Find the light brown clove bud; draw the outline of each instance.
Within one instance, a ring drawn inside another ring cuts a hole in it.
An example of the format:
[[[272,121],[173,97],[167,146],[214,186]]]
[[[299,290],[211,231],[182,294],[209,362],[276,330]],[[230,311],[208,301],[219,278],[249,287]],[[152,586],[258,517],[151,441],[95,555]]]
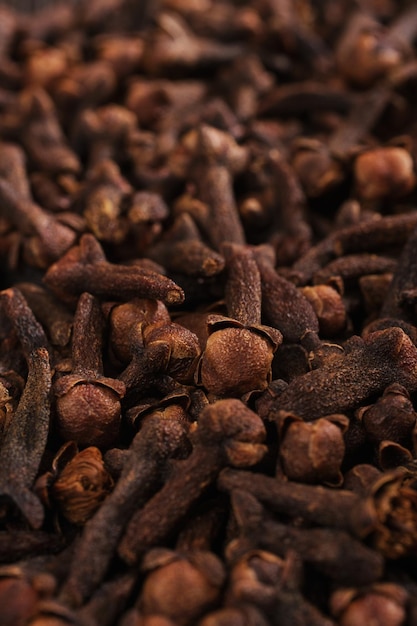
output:
[[[347,429],[349,421],[345,415],[332,415],[321,418],[313,422],[305,422],[294,415],[281,413],[278,422],[278,427],[281,432],[282,441],[279,450],[280,463],[285,474],[288,479],[307,483],[321,483],[339,486],[343,480],[340,470],[345,451],[345,446],[343,438],[343,434]]]
[[[219,597],[224,579],[224,572],[222,564],[214,554],[207,552],[196,552],[187,557],[167,551],[157,549],[148,554],[145,560],[145,565],[152,569],[145,580],[139,604],[143,614],[158,614],[169,618],[179,626],[183,626],[195,624],[195,620],[215,604]],[[152,560],[156,561],[152,568]]]
[[[79,452],[74,444],[66,443],[58,452],[52,464],[52,471],[41,476],[36,483],[36,490],[40,497],[49,504],[54,504],[62,516],[73,524],[82,526],[94,514],[102,501],[106,497],[113,487],[113,480],[105,468],[101,453],[96,447],[90,447]]]
[[[378,626],[402,626],[406,617],[406,606],[408,595],[404,587],[391,583],[378,583],[362,590],[351,588],[340,589],[333,593],[330,602],[332,614],[338,619],[339,626],[362,626],[366,624],[378,624]]]
[[[316,313],[319,324],[320,333],[327,337],[331,337],[336,336],[344,330],[346,325],[346,311],[344,303],[340,294],[335,289],[328,285],[320,284],[320,285],[304,287],[301,291],[313,307],[314,312]]]
[[[209,327],[209,335],[206,346],[199,365],[199,382],[212,394],[219,397],[231,396],[238,397],[255,390],[262,390],[266,388],[271,376],[271,365],[274,353],[283,338],[277,330],[259,325],[246,327],[237,321],[230,318],[223,318],[219,316],[214,316],[208,321]]]
[[[365,200],[380,200],[389,197],[401,197],[411,192],[415,186],[416,181],[412,156],[408,151],[400,147],[382,147],[367,151],[358,156],[354,164],[354,174],[357,190],[360,197]]]

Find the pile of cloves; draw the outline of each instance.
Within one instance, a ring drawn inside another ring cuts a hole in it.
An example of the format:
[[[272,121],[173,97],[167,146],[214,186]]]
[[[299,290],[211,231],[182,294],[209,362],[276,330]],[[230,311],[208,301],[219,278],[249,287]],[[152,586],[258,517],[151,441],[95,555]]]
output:
[[[0,5],[0,626],[417,626],[417,43],[417,8],[408,0],[86,0],[76,3],[56,2],[30,15]]]

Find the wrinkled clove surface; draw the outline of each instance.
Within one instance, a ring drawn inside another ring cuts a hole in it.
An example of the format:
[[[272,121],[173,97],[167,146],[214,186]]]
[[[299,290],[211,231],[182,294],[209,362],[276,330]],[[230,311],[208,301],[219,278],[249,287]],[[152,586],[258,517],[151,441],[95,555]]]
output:
[[[0,458],[2,467],[0,492],[3,500],[10,500],[24,516],[32,527],[40,529],[45,515],[41,503],[32,490],[33,483],[37,475],[43,454],[46,448],[50,419],[50,404],[51,370],[46,338],[40,326],[34,317],[22,295],[17,289],[10,289],[0,293],[0,300],[3,312],[10,318],[18,339],[21,343],[27,360],[28,372],[26,384],[18,404],[5,433],[0,449]]]
[[[5,2],[0,8],[0,563],[0,622],[8,626],[368,626],[415,626],[417,610],[417,187],[417,11],[412,0],[302,0],[145,0],[81,0],[69,3]]]

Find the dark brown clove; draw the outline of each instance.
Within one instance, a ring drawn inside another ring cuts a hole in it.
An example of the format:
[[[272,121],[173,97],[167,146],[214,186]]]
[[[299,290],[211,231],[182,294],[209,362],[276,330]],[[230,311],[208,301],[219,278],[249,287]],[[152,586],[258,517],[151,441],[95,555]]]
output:
[[[345,344],[345,354],[335,358],[333,362],[307,373],[291,382],[274,403],[274,407],[292,412],[306,420],[313,420],[337,412],[345,412],[358,407],[369,397],[381,391],[390,384],[397,382],[403,385],[409,392],[417,388],[417,351],[409,338],[400,328],[392,328],[382,331],[378,331],[367,336],[365,340],[353,338]],[[361,362],[361,369],[357,368],[357,362]],[[369,377],[364,373],[369,371]]]
[[[308,485],[291,481],[284,481],[271,477],[258,475],[250,472],[223,469],[219,477],[218,484],[220,488],[231,492],[236,489],[242,490],[253,495],[274,513],[287,515],[291,518],[303,520],[319,526],[344,530],[358,537],[362,537],[369,533],[376,521],[375,515],[365,498],[345,489],[336,490],[318,485]]]
[[[1,303],[13,326],[22,346],[28,366],[28,377],[19,403],[7,429],[0,448],[0,462],[2,467],[0,492],[5,503],[12,502],[23,515],[33,528],[40,528],[45,515],[40,501],[31,489],[39,467],[46,445],[49,431],[51,374],[46,338],[41,327],[35,319],[23,297],[17,289],[9,289],[1,293]]]
[[[171,73],[183,73],[198,68],[215,67],[238,57],[241,52],[241,46],[237,44],[231,44],[227,45],[207,38],[198,38],[188,29],[186,24],[178,14],[161,12],[157,19],[157,26],[145,45],[143,63],[147,71],[154,75],[164,74],[167,70]]]
[[[230,317],[212,316],[207,319],[209,335],[198,368],[197,379],[214,396],[222,397],[226,395],[241,396],[250,392],[263,390],[267,385],[271,376],[271,366],[273,355],[282,340],[280,331],[261,324],[261,282],[258,268],[251,250],[237,244],[225,243],[222,248],[226,257],[228,274],[225,293],[228,312]]]
[[[313,626],[332,626],[334,623],[303,597],[300,588],[301,577],[299,557],[289,549],[284,559],[264,550],[252,550],[234,563],[230,575],[230,582],[226,594],[226,602],[238,607],[245,604],[257,606],[269,619],[270,623],[284,626],[289,625],[307,623]]]
[[[213,553],[196,551],[189,555],[176,554],[167,550],[154,549],[147,554],[142,565],[147,574],[137,604],[143,615],[162,615],[180,626],[191,625],[208,610],[216,605],[220,598],[225,576],[223,565]]]
[[[318,343],[319,324],[313,308],[305,296],[290,282],[278,274],[271,265],[260,255],[256,256],[261,277],[263,313],[270,324],[282,333],[284,341],[289,343],[308,342]]]
[[[80,606],[101,582],[107,571],[111,560],[116,550],[119,539],[134,511],[141,507],[161,484],[164,471],[169,459],[184,453],[186,438],[184,427],[176,421],[160,419],[156,417],[148,416],[144,424],[132,443],[119,479],[111,493],[90,521],[86,524],[73,556],[68,576],[60,592],[60,597],[74,606]],[[91,559],[91,548],[96,556]]]
[[[88,174],[85,185],[81,193],[80,203],[83,207],[83,215],[87,226],[99,241],[116,244],[121,242],[126,238],[128,225],[122,218],[122,205],[125,199],[132,191],[131,187],[127,181],[122,175],[116,163],[110,160],[101,160],[95,166],[90,168]]]
[[[399,197],[409,194],[415,186],[416,181],[412,156],[408,151],[400,147],[383,147],[363,152],[357,157],[353,167],[358,196],[365,200],[378,200],[386,198]]]
[[[368,438],[374,443],[378,444],[383,441],[387,440],[410,446],[411,444],[411,434],[415,424],[417,416],[415,412],[408,393],[404,387],[397,383],[394,383],[386,388],[381,398],[373,405],[362,408],[358,410],[357,414],[363,425]]]
[[[293,269],[298,272],[303,283],[311,280],[315,273],[334,258],[353,253],[382,251],[386,253],[389,248],[404,244],[412,233],[417,223],[417,213],[411,212],[399,215],[391,215],[353,225],[342,229],[330,235],[308,251],[294,264]]]
[[[349,426],[349,419],[343,415],[330,415],[308,423],[294,415],[282,412],[278,415],[277,424],[280,437],[279,454],[279,462],[284,474],[288,479],[305,483],[319,483],[340,486],[343,480],[340,469],[345,455],[345,444],[342,436]]]
[[[300,528],[277,522],[269,517],[254,497],[237,489],[232,495],[232,504],[235,516],[241,529],[241,534],[227,546],[228,558],[235,558],[248,549],[263,549],[283,557],[289,549],[294,550],[300,558],[339,584],[369,584],[379,579],[382,574],[384,561],[382,555],[366,546],[343,531],[329,528]],[[340,569],[340,560],[343,554],[344,567]]]
[[[98,301],[88,293],[80,295],[74,320],[72,347],[72,374],[59,378],[54,385],[54,392],[56,399],[57,427],[60,435],[65,440],[73,440],[82,446],[94,445],[100,447],[109,447],[118,435],[121,417],[120,399],[125,395],[125,385],[121,381],[102,376],[102,353],[103,321]],[[88,349],[85,343],[85,337],[89,337]]]
[[[233,195],[233,175],[242,170],[246,163],[247,157],[247,151],[236,143],[229,135],[209,126],[201,125],[188,141],[193,143],[192,147],[194,154],[195,161],[193,169],[193,178],[198,188],[198,198],[209,207],[210,219],[206,225],[210,241],[214,248],[219,250],[223,242],[231,242],[239,244],[245,243],[245,236],[238,215],[237,207]]]
[[[406,291],[416,287],[415,245],[416,246],[417,231],[415,228],[410,234],[408,241],[404,247],[396,269],[389,289],[380,314],[383,317],[392,317],[412,322],[410,318],[410,314],[402,304],[401,299],[401,294]]]
[[[261,459],[265,452],[265,448],[261,443],[264,436],[264,428],[260,419],[239,400],[229,399],[219,401],[202,409],[194,436],[195,446],[190,456],[185,461],[178,461],[178,469],[167,481],[162,489],[137,513],[133,516],[119,545],[118,552],[123,559],[130,563],[136,562],[148,547],[152,547],[170,534],[187,515],[191,506],[215,479],[223,466],[229,464],[240,467],[253,465]],[[183,493],[181,500],[176,497],[177,493]],[[187,486],[186,493],[182,487],[185,482]]]
[[[92,235],[87,234],[82,236],[79,245],[69,250],[67,254],[49,268],[44,278],[46,285],[63,300],[73,302],[76,296],[85,291],[97,296],[112,299],[130,299],[135,297],[156,298],[168,304],[176,304],[183,301],[184,295],[180,287],[171,280],[157,273],[130,266],[117,265],[107,262],[102,248]]]
[[[64,306],[50,293],[42,287],[31,283],[18,283],[17,287],[21,292],[25,298],[35,316],[43,326],[47,332],[48,337],[52,345],[63,347],[68,345],[71,337],[73,322],[73,316],[69,310]]]
[[[3,214],[15,227],[26,242],[28,249],[29,259],[33,259],[36,265],[44,267],[64,253],[74,242],[75,234],[72,230],[57,220],[53,215],[46,212],[32,200],[26,169],[25,156],[19,146],[12,144],[3,144],[1,149],[0,172],[0,192]]]
[[[199,277],[204,276],[209,277],[219,274],[224,268],[225,262],[221,255],[208,247],[202,240],[197,228],[189,214],[183,213],[178,216],[171,228],[161,240],[147,252],[151,258],[165,267],[171,272]]]
[[[57,112],[53,102],[45,90],[35,86],[23,92],[21,96],[21,107],[23,116],[21,130],[21,140],[28,154],[30,162],[40,169],[51,173],[68,172],[77,174],[80,170],[80,163],[78,158],[68,145],[61,127],[58,121]]]
[[[94,513],[111,490],[113,486],[112,478],[104,467],[103,459],[100,451],[96,448],[91,446],[79,452],[76,446],[72,442],[61,447],[52,463],[52,471],[48,472],[37,479],[35,486],[35,491],[44,502],[52,508],[56,507],[61,515],[72,524],[82,526]]]
[[[385,626],[400,626],[405,623],[408,594],[404,588],[394,583],[376,583],[363,589],[347,588],[339,589],[332,594],[330,601],[331,610],[341,626],[358,626],[376,618]]]
[[[128,363],[132,357],[132,345],[131,332],[134,327],[152,325],[152,326],[167,325],[170,323],[170,317],[168,311],[163,303],[159,300],[134,298],[128,302],[118,304],[114,304],[111,309],[109,317],[110,333],[110,342],[112,351],[119,360]]]

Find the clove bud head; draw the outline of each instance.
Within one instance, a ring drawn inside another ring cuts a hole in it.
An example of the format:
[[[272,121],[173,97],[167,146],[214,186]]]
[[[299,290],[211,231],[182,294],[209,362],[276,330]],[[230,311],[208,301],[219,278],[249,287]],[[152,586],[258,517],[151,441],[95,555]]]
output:
[[[400,147],[382,147],[367,151],[357,157],[354,166],[354,174],[358,193],[360,197],[366,200],[379,200],[388,197],[401,197],[412,191],[416,181],[412,156],[408,151]]]
[[[117,440],[121,418],[120,398],[124,395],[125,388],[123,382],[110,379],[92,380],[75,375],[70,375],[59,379],[55,386],[57,423],[59,435],[66,441],[73,440],[82,447],[92,445],[102,448],[108,448]]]
[[[104,498],[108,495],[113,485],[112,478],[105,469],[101,453],[96,447],[89,447],[79,453],[67,464],[51,487],[51,496],[57,503],[64,517],[73,524],[82,525],[93,515]]]
[[[247,467],[255,464],[262,459],[266,451],[266,446],[262,445],[266,435],[265,428],[261,419],[242,402],[236,399],[225,399],[206,406],[202,411],[200,415],[196,434],[199,442],[204,446],[221,444],[230,464],[236,467]]]
[[[281,464],[286,477],[291,480],[307,483],[321,483],[338,486],[342,483],[343,479],[340,469],[344,457],[345,449],[343,434],[348,429],[349,419],[343,415],[332,415],[310,422],[306,422],[292,415],[281,412],[280,421],[281,431],[283,431],[279,454]]]
[[[397,559],[405,556],[417,554],[417,484],[415,472],[404,468],[400,467],[390,472],[386,472],[372,485],[370,498],[378,519],[378,522],[371,538],[372,542],[376,549],[390,559]]]
[[[142,324],[144,328],[149,325],[156,326],[169,324],[171,320],[167,309],[162,301],[151,299],[145,299],[135,298],[128,302],[115,305],[112,309],[110,315],[110,340],[113,351],[119,360],[124,363],[128,363],[132,357],[132,350],[130,332],[135,324]]]
[[[160,615],[173,620],[175,624],[184,626],[194,624],[196,619],[203,614],[218,601],[224,578],[224,571],[221,563],[214,554],[207,552],[193,553],[189,558],[174,554],[166,556],[162,560],[161,564],[148,574],[144,584],[140,602],[140,608],[145,615]],[[152,557],[152,551],[147,558]]]
[[[347,321],[345,305],[341,296],[335,289],[328,285],[321,284],[319,285],[305,287],[301,290],[303,294],[311,304],[317,316],[320,329],[320,333],[326,337],[334,337],[342,333],[346,326]]]
[[[271,376],[271,366],[274,353],[281,340],[281,336],[271,336],[261,328],[251,327],[246,328],[234,320],[225,318],[211,325],[205,350],[200,361],[198,373],[199,381],[208,392],[218,397],[230,396],[239,397],[251,391],[260,391],[266,388]]]
[[[351,588],[339,589],[332,594],[331,601],[331,611],[338,619],[339,626],[361,626],[365,624],[377,623],[382,626],[402,626],[406,617],[406,606],[408,595],[404,588],[392,583],[378,583],[362,590]]]

